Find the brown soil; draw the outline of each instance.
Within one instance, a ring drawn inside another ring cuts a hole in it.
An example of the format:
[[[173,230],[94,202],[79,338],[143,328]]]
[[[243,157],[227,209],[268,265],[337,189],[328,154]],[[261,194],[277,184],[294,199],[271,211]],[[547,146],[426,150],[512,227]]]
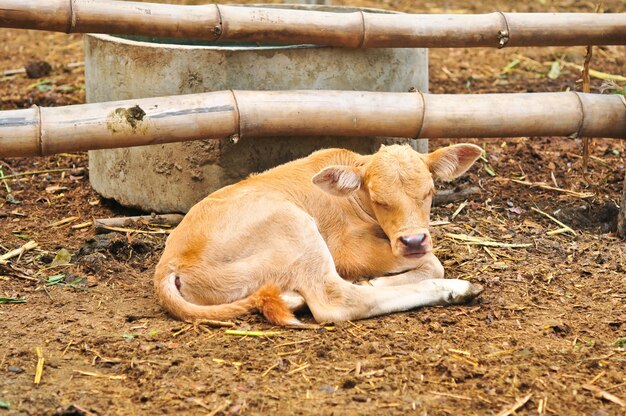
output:
[[[624,415],[626,410],[608,396],[600,397],[584,385],[626,401],[626,248],[612,233],[624,175],[624,142],[615,140],[594,140],[587,181],[582,175],[581,140],[534,138],[474,140],[486,147],[487,157],[459,182],[482,187],[454,219],[459,203],[433,209],[433,220],[449,219],[452,223],[432,229],[438,252],[450,276],[479,282],[487,290],[469,306],[424,309],[313,330],[282,330],[274,336],[230,336],[221,328],[179,323],[163,313],[154,301],[150,278],[165,241],[161,235],[115,234],[96,236],[92,225],[73,230],[72,226],[97,218],[131,215],[130,211],[100,197],[89,187],[86,154],[65,154],[44,158],[0,160],[4,175],[53,170],[0,181],[0,255],[34,239],[38,247],[0,267],[0,297],[27,299],[23,304],[0,304],[0,414],[114,415],[139,414],[347,414],[491,415],[512,407],[520,398],[531,397],[515,414],[592,415]],[[585,49],[579,48],[460,49],[431,50],[431,91],[440,93],[580,90],[578,69],[566,66],[556,79],[546,77],[555,59],[582,65]],[[0,72],[21,67],[34,60],[49,62],[53,72],[41,79],[29,79],[23,74],[0,78],[0,109],[24,108],[34,103],[53,106],[84,102],[82,68],[68,64],[83,60],[80,36],[0,29]],[[565,11],[593,11],[594,4],[577,0],[525,2],[493,0],[412,4],[403,0],[359,2],[366,6],[418,12]],[[591,68],[614,74],[624,74],[625,47],[596,47]],[[530,243],[529,248],[485,248],[449,238],[446,233],[466,234],[506,243]],[[263,331],[273,330],[260,316],[249,316],[235,321],[237,329]],[[587,197],[522,185],[510,180],[520,178],[594,196]],[[571,227],[577,233],[546,234],[560,227],[533,208],[549,213]],[[52,265],[56,254],[62,248],[72,253],[71,265]],[[41,382],[34,385],[38,346],[45,358]],[[626,12],[626,4],[619,0],[604,1],[605,11]],[[506,74],[502,69],[516,57],[522,62]],[[51,223],[77,216],[72,222],[51,227]],[[601,81],[594,78],[591,90],[599,91]]]

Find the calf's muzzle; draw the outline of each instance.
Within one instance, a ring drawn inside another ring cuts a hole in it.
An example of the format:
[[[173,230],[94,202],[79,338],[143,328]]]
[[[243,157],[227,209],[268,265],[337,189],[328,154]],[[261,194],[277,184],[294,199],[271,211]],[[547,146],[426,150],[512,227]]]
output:
[[[427,233],[419,233],[417,234],[407,235],[399,237],[399,241],[403,244],[405,252],[411,252],[422,253],[428,251],[430,242]]]

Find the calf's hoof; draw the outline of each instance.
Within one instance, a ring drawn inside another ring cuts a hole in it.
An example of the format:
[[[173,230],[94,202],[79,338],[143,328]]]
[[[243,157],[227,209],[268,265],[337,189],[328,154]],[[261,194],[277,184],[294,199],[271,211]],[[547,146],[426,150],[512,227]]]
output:
[[[469,302],[483,292],[484,288],[480,285],[461,280],[459,280],[458,287],[455,288],[448,293],[447,304],[463,304]]]

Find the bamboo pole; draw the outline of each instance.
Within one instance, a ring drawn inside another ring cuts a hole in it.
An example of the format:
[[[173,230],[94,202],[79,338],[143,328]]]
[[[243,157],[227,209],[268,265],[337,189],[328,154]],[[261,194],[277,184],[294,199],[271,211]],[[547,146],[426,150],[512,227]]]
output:
[[[285,44],[314,44],[352,48],[407,47],[489,47],[520,46],[556,46],[626,44],[626,13],[500,13],[455,15],[451,14],[423,14],[373,13],[361,11],[334,12],[290,9],[275,7],[245,7],[233,5],[176,5],[108,0],[0,0],[0,27],[57,31],[69,33],[104,33],[207,40],[262,42]]]
[[[147,145],[212,138],[229,138],[233,139],[280,136],[372,136],[430,138],[549,136],[626,138],[626,101],[622,96],[589,94],[575,92],[496,94],[471,95],[337,91],[226,91],[47,108],[34,106],[28,109],[0,111],[0,157],[35,156],[75,151]]]

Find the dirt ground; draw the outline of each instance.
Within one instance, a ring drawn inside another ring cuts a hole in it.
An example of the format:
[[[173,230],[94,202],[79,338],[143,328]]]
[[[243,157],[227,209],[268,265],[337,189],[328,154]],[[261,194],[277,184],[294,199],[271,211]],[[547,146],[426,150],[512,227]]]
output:
[[[437,252],[446,267],[448,277],[468,279],[486,287],[484,293],[470,305],[428,308],[314,330],[275,329],[256,314],[233,321],[235,329],[266,332],[261,336],[229,336],[224,328],[181,323],[164,314],[153,298],[151,276],[164,244],[163,234],[96,234],[91,219],[137,214],[99,196],[89,186],[86,154],[63,154],[51,157],[0,160],[4,180],[0,180],[0,256],[32,240],[39,246],[0,266],[0,415],[266,414],[337,415],[386,414],[451,415],[626,415],[626,246],[613,234],[623,181],[626,146],[622,140],[593,140],[587,178],[582,174],[582,140],[532,137],[514,139],[472,140],[486,148],[486,155],[458,184],[481,187],[469,200],[433,208],[432,219],[450,222],[432,229]],[[586,48],[444,49],[430,51],[430,89],[435,93],[519,92],[580,90],[580,70]],[[53,106],[84,102],[81,36],[0,29],[0,109],[26,108],[34,103]],[[594,3],[575,0],[421,2],[385,0],[354,2],[349,4],[416,12],[565,11],[592,12]],[[626,47],[595,47],[591,68],[610,74],[625,75]],[[36,60],[49,62],[52,73],[38,79],[2,74]],[[512,248],[471,245],[451,233],[527,247]],[[620,0],[605,0],[604,11],[626,12],[626,3]],[[40,384],[34,384],[39,350],[44,359]],[[571,227],[572,232],[547,233],[562,228],[547,213]],[[603,80],[592,78],[591,90],[600,92]],[[527,185],[543,183],[557,190]],[[447,142],[431,141],[432,149]]]

